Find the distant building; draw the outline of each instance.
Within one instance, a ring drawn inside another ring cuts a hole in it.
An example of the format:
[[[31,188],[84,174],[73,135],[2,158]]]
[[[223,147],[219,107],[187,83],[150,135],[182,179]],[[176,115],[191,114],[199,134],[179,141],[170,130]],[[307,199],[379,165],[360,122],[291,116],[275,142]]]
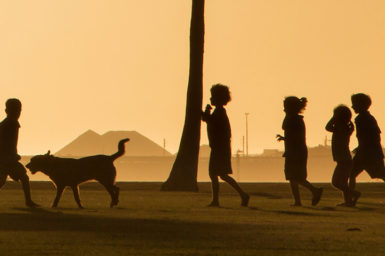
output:
[[[279,149],[264,149],[264,150],[261,156],[264,157],[277,157],[277,156],[281,157],[283,153],[284,152],[277,150]]]
[[[167,151],[162,147],[136,131],[110,131],[102,135],[100,135],[92,130],[88,130],[57,152],[55,155],[68,157],[75,156],[84,156],[100,154],[114,154],[117,150],[117,145],[120,140],[124,138],[128,138],[131,140],[126,145],[126,156],[171,156],[171,153]]]
[[[320,157],[330,157],[332,156],[331,147],[326,145],[319,145],[315,147],[312,147],[308,148],[309,154],[309,156]]]

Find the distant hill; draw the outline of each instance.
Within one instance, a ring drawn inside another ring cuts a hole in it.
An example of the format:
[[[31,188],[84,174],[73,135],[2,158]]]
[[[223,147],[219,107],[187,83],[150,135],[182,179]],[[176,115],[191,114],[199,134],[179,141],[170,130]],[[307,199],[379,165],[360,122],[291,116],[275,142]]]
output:
[[[154,142],[139,133],[135,131],[110,131],[102,135],[99,134],[91,130],[88,130],[56,153],[55,155],[68,157],[73,156],[84,156],[100,154],[114,154],[117,150],[117,145],[120,140],[124,138],[130,138],[130,141],[126,143],[126,156],[171,156],[171,153],[170,153]]]

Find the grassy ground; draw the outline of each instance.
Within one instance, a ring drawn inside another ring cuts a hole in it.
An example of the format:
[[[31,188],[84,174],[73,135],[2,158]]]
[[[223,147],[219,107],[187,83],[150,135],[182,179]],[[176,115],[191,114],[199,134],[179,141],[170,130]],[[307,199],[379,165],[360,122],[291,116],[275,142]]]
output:
[[[335,207],[341,200],[341,195],[327,184],[321,184],[325,189],[324,198],[317,207],[310,207],[310,194],[306,191],[301,191],[304,207],[289,207],[292,202],[288,184],[241,184],[252,196],[249,209],[240,207],[240,201],[236,194],[225,184],[221,185],[221,208],[204,207],[210,202],[210,187],[208,183],[200,184],[200,193],[159,192],[160,183],[121,183],[121,200],[118,208],[110,209],[108,195],[99,184],[87,183],[80,187],[82,201],[86,209],[78,210],[69,190],[64,193],[58,209],[49,208],[56,192],[50,183],[32,182],[33,199],[43,207],[32,210],[25,208],[20,184],[9,182],[0,192],[0,255],[385,255],[385,238],[384,234],[385,212],[385,184],[359,184],[358,188],[363,192],[362,198],[356,208]]]

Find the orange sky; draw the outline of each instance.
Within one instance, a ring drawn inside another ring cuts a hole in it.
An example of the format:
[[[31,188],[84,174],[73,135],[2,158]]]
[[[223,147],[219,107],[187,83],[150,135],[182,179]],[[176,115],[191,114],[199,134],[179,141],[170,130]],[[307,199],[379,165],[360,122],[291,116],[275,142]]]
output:
[[[113,0],[70,0],[62,1],[40,0],[0,1],[0,105],[9,97],[19,97],[23,103],[19,147],[20,154],[35,154],[58,150],[88,128],[100,133],[112,130],[136,130],[160,144],[167,139],[167,149],[173,153],[177,151],[184,120],[185,98],[188,75],[188,44],[191,1],[171,0]],[[385,1],[363,0],[294,0],[206,0],[206,35],[204,79],[204,105],[208,102],[210,85],[219,82],[229,85],[234,99],[227,107],[233,133],[233,150],[240,148],[245,128],[244,112],[249,112],[249,151],[254,154],[265,148],[283,147],[275,141],[275,134],[281,132],[282,113],[282,101],[285,95],[307,96],[310,102],[305,114],[308,145],[313,146],[322,143],[325,135],[324,126],[330,117],[333,107],[341,103],[349,104],[351,93],[365,92],[371,95],[373,100],[372,114],[376,117],[381,127],[385,130],[385,14]],[[203,124],[202,143],[207,143],[205,128]]]

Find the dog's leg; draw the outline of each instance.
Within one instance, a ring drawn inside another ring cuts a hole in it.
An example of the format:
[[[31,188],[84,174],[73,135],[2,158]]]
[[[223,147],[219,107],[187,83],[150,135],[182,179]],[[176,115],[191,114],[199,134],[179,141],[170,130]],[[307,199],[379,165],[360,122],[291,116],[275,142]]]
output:
[[[74,193],[74,198],[76,202],[77,203],[79,208],[83,209],[82,205],[81,204],[79,194],[79,190],[77,185],[73,186],[72,185],[73,195]]]
[[[113,186],[114,188],[115,194],[115,198],[114,205],[117,205],[119,201],[119,196],[120,188],[115,185]]]
[[[66,186],[57,186],[57,193],[56,197],[52,206],[52,208],[56,208],[63,192],[65,187]]]
[[[117,201],[115,192],[115,188],[114,188],[113,184],[107,184],[103,182],[98,181],[106,188],[106,189],[109,193],[111,197],[111,201],[110,206],[111,208],[115,205],[118,203],[115,201]]]
[[[7,177],[6,173],[4,176],[4,174],[0,174],[0,188],[2,188],[6,182]]]

